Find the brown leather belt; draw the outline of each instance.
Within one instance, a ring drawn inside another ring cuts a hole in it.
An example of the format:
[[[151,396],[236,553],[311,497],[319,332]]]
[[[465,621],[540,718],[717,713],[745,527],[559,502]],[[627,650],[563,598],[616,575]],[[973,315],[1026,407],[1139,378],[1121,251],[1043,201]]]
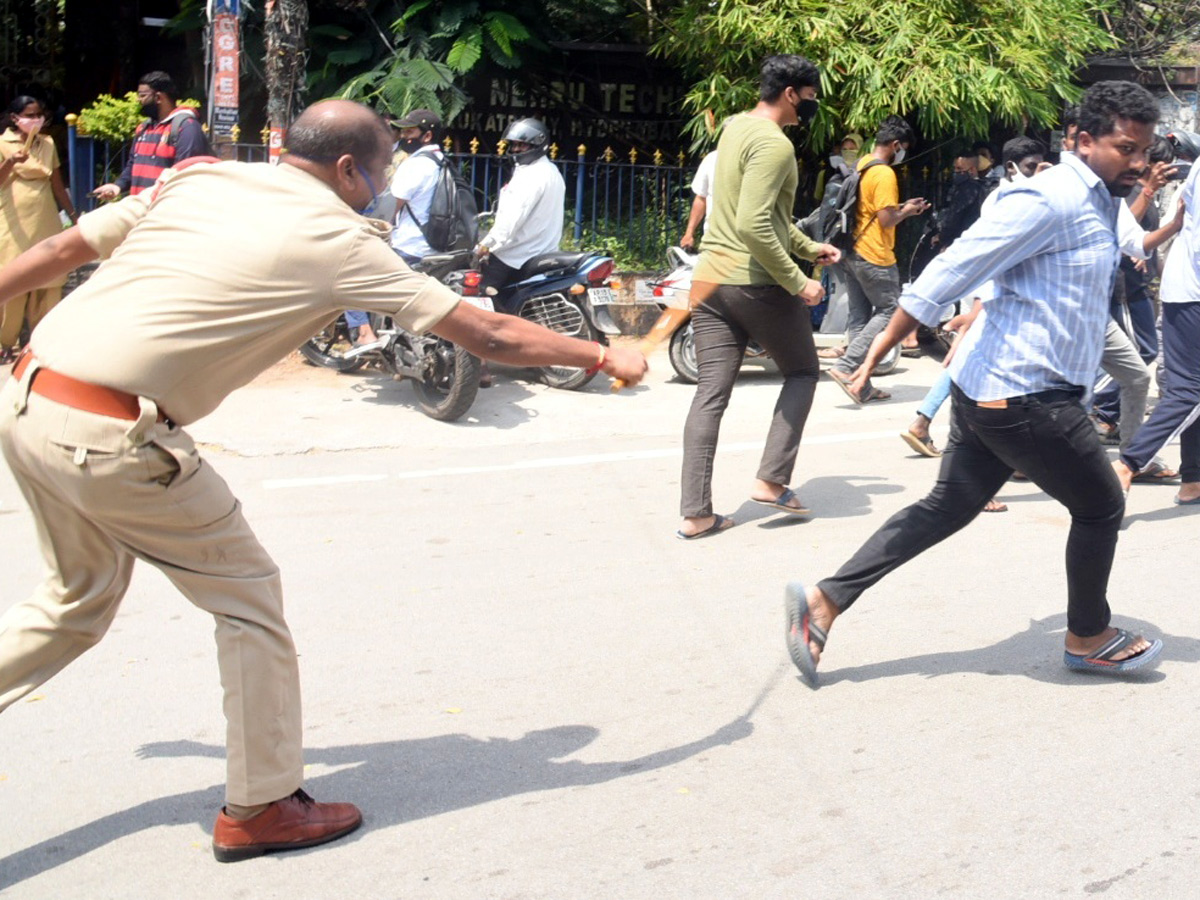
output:
[[[34,373],[30,389],[34,393],[71,408],[95,414],[132,421],[136,421],[140,416],[139,398],[135,395],[107,387],[84,382],[45,368],[38,368]],[[13,366],[13,377],[20,380],[33,357],[27,349]],[[157,421],[166,423],[167,417],[160,409]]]

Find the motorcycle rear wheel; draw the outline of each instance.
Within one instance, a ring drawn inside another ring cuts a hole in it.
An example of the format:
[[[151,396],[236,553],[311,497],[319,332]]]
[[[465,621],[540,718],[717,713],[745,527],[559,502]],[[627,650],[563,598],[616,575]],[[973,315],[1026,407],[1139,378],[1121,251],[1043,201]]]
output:
[[[693,384],[698,383],[698,365],[696,358],[694,335],[691,321],[689,320],[672,334],[669,346],[669,356],[672,366],[680,380],[686,383]]]
[[[344,316],[340,315],[317,334],[300,346],[300,352],[310,364],[321,367],[330,368],[342,373],[352,372],[362,367],[367,361],[363,355],[347,359],[343,356],[354,347]]]
[[[426,361],[429,365],[425,379],[413,379],[413,384],[421,409],[427,416],[440,421],[455,421],[467,412],[473,403],[479,390],[480,372],[480,360],[464,349],[444,340],[439,340],[430,348],[436,357]]]
[[[591,325],[584,311],[576,302],[555,297],[534,298],[526,302],[520,311],[520,316],[562,334],[588,341],[599,341],[601,335]],[[546,385],[563,390],[577,390],[591,381],[596,373],[588,374],[587,369],[570,367],[544,366],[537,369],[540,378]]]

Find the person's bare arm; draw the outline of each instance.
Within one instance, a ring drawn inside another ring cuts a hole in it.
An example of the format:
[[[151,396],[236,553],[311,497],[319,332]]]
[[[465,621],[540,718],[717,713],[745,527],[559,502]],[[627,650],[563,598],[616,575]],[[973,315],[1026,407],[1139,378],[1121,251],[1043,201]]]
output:
[[[601,348],[597,343],[564,336],[518,317],[484,311],[467,302],[460,302],[449,315],[431,329],[433,333],[450,341],[477,356],[508,365],[531,366],[556,365],[590,369],[603,358],[601,371],[632,386],[642,380],[647,368],[645,357],[639,351],[622,348]]]
[[[880,208],[875,216],[883,228],[891,228],[908,218],[922,214],[930,208],[930,204],[922,198],[911,198],[898,206]]]
[[[99,254],[85,242],[78,228],[72,228],[36,244],[8,264],[0,268],[0,306],[16,296],[28,293],[65,276],[79,266],[99,258]]]
[[[66,189],[61,177],[61,169],[55,168],[52,173],[51,178],[51,184],[52,192],[60,208],[67,213],[69,217],[73,222],[77,220],[78,216],[68,192]]]
[[[1141,222],[1145,215],[1155,195],[1167,182],[1170,176],[1177,171],[1171,163],[1159,162],[1151,166],[1145,178],[1146,185],[1139,190],[1129,205],[1130,209],[1136,221]]]
[[[694,252],[695,242],[695,232],[705,217],[707,206],[707,197],[698,194],[694,198],[685,232],[680,241],[680,247],[690,252]]]
[[[1153,253],[1157,248],[1179,232],[1182,228],[1184,223],[1185,207],[1182,201],[1178,205],[1175,215],[1173,219],[1155,231],[1146,233],[1143,246],[1147,256]]]
[[[903,340],[906,335],[922,323],[898,305],[885,329],[876,336],[871,345],[863,363],[854,374],[850,389],[860,396],[864,396],[864,392],[871,373],[886,353]]]

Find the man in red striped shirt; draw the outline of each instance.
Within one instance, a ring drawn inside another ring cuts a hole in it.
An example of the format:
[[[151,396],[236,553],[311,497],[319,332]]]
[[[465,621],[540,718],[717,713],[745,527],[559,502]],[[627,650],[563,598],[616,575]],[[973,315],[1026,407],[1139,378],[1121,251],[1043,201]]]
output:
[[[124,192],[135,195],[152,186],[164,170],[189,157],[211,155],[209,144],[194,109],[175,105],[179,93],[172,78],[166,72],[156,71],[143,76],[138,85],[137,96],[147,121],[138,126],[126,166],[115,182],[102,185],[94,191],[96,197],[106,200],[114,199]]]

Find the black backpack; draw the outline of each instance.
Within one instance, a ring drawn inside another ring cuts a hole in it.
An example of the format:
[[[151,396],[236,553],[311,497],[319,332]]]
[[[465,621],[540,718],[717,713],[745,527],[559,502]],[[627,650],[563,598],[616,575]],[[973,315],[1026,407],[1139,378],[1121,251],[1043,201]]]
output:
[[[473,249],[476,244],[478,233],[478,206],[470,186],[458,165],[454,164],[447,154],[441,154],[436,186],[432,197],[427,221],[421,224],[409,206],[405,206],[433,251],[443,253]]]
[[[807,236],[820,243],[828,243],[832,236],[837,207],[841,191],[847,176],[841,170],[835,170],[827,180],[819,203],[808,215],[796,223],[799,229]]]
[[[845,252],[852,250],[860,235],[857,231],[857,211],[859,187],[862,175],[873,166],[885,164],[880,160],[872,159],[867,164],[851,173],[841,185],[826,232],[825,241]]]

